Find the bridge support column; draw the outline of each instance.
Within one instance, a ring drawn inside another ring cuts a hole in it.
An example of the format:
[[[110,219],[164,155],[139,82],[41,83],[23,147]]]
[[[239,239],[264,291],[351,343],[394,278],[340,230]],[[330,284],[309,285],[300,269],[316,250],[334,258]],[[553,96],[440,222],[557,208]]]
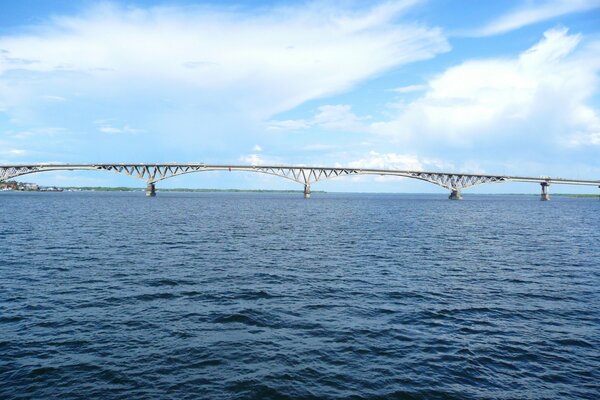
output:
[[[309,199],[311,194],[310,188],[310,184],[306,183],[304,186],[304,197],[305,199]]]
[[[459,189],[452,189],[449,198],[451,200],[461,200],[462,198],[461,194]]]
[[[156,196],[155,185],[155,183],[148,183],[146,190],[146,196],[148,197],[152,197]]]
[[[550,184],[546,182],[542,182],[541,184],[540,182],[541,188],[541,199],[542,201],[546,201],[550,200],[549,191],[548,193],[548,188],[550,185]]]

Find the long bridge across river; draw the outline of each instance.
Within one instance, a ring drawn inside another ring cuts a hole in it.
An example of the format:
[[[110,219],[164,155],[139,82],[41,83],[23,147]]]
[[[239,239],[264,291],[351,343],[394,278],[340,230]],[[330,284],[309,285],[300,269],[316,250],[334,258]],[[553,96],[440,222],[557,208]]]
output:
[[[310,195],[311,184],[327,179],[344,176],[361,175],[396,176],[417,179],[429,182],[442,187],[450,191],[450,199],[461,199],[461,190],[477,185],[489,183],[512,182],[524,182],[539,183],[541,187],[541,200],[549,200],[548,187],[552,184],[583,185],[600,187],[600,180],[588,180],[542,177],[536,177],[444,172],[421,171],[411,170],[368,169],[358,168],[302,166],[274,165],[217,165],[201,163],[164,163],[160,164],[38,164],[0,165],[0,182],[27,174],[48,171],[94,170],[115,172],[144,180],[147,184],[146,196],[155,196],[155,183],[176,176],[195,172],[214,171],[241,171],[262,173],[277,176],[294,181],[304,186],[304,197],[309,199]]]

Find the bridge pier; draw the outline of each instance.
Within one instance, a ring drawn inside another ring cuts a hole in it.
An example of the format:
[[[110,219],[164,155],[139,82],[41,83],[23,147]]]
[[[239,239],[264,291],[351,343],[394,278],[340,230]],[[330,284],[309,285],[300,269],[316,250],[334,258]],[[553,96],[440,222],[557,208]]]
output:
[[[148,183],[146,190],[146,196],[148,197],[152,197],[156,196],[155,185],[155,183]]]
[[[548,188],[550,185],[550,184],[546,182],[542,182],[541,184],[540,182],[541,188],[541,199],[542,201],[546,201],[550,200],[549,191],[548,193]]]
[[[462,200],[462,197],[459,189],[452,189],[449,198],[451,200]]]
[[[310,184],[306,183],[304,186],[304,197],[305,199],[309,199],[311,194],[310,188]]]

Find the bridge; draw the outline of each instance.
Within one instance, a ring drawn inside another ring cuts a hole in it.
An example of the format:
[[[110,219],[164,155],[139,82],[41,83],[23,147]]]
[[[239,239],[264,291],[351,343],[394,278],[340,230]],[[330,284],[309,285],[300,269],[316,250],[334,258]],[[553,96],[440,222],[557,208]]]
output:
[[[163,163],[159,164],[36,164],[0,165],[0,182],[27,174],[49,171],[63,171],[84,170],[107,171],[126,175],[143,180],[147,183],[146,196],[156,196],[155,183],[176,176],[197,172],[214,171],[238,171],[253,172],[272,175],[291,180],[302,185],[304,189],[304,197],[309,199],[311,191],[311,184],[328,179],[345,176],[362,175],[395,176],[422,180],[442,187],[450,191],[449,198],[455,200],[462,199],[461,191],[472,186],[489,183],[514,182],[524,182],[537,183],[541,185],[541,200],[549,200],[549,193],[548,189],[551,184],[584,185],[600,187],[600,180],[588,180],[542,177],[513,176],[501,175],[403,170],[302,166],[274,165],[225,165],[198,163]]]

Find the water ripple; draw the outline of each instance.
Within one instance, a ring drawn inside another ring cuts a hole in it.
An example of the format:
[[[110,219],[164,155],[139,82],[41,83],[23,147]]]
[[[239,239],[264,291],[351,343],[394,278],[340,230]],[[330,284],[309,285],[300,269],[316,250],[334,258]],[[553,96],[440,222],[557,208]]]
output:
[[[600,399],[598,368],[600,364],[600,245],[600,201],[560,198],[542,204],[533,196],[471,196],[462,202],[449,202],[436,195],[316,195],[308,202],[293,194],[161,194],[154,200],[133,193],[1,193],[0,206],[0,399],[52,398],[311,399]]]

